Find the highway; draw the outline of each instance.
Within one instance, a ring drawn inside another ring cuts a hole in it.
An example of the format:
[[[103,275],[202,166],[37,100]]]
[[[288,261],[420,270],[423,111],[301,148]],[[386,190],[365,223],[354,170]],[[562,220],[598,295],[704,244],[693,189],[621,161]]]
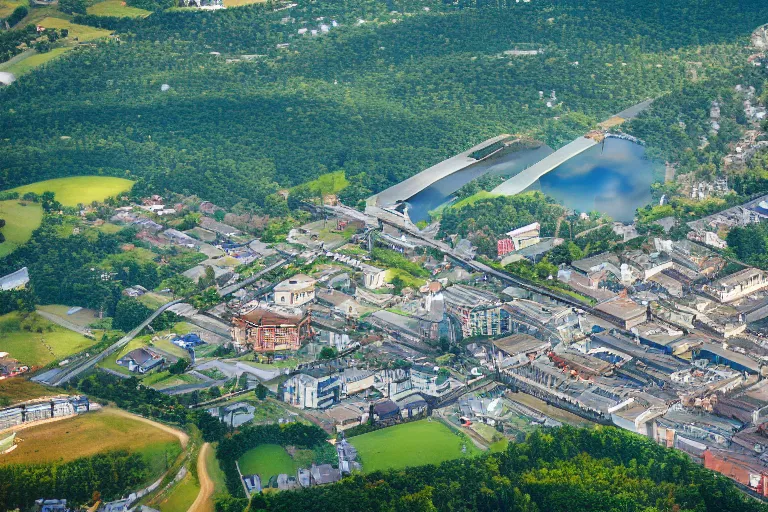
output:
[[[68,368],[62,369],[51,370],[40,375],[32,379],[49,385],[60,385],[65,383],[76,377],[82,373],[91,369],[99,362],[111,354],[124,347],[155,319],[159,315],[172,306],[182,301],[182,299],[177,299],[161,306],[139,325],[116,342],[100,353],[92,356],[83,361],[78,361]]]

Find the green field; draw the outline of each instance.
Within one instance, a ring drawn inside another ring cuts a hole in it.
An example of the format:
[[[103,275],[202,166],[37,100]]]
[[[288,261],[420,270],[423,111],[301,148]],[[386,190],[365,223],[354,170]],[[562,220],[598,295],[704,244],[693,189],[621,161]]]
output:
[[[350,442],[358,450],[364,473],[370,473],[377,470],[400,469],[405,467],[439,463],[457,458],[476,455],[482,452],[465,436],[461,437],[439,421],[422,420],[386,428],[350,438]],[[466,452],[461,451],[465,445]]]
[[[154,476],[165,470],[166,459],[171,463],[182,450],[177,436],[127,415],[121,411],[108,408],[52,423],[29,428],[19,432],[18,436],[21,440],[17,449],[0,458],[0,464],[23,463],[44,463],[56,461],[64,462],[113,450],[127,450],[142,454],[150,466]]]
[[[218,494],[224,495],[228,494],[226,483],[226,478],[224,473],[220,466],[219,462],[216,456],[217,443],[212,445],[210,450],[207,452],[205,460],[206,467],[209,475],[214,484],[214,497]]]
[[[27,57],[8,65],[4,70],[13,73],[18,77],[41,65],[46,63],[72,49],[69,47],[59,47],[45,53],[35,53]]]
[[[87,8],[87,14],[99,16],[128,17],[144,17],[150,15],[150,11],[138,8],[127,6],[123,0],[106,0],[105,1],[93,4]]]
[[[102,201],[108,197],[127,191],[132,187],[133,182],[127,179],[103,176],[77,176],[43,181],[11,189],[18,192],[22,195],[29,192],[40,194],[46,191],[54,192],[57,200],[66,206],[75,206],[79,204],[88,204],[94,201]]]
[[[23,5],[28,5],[28,2],[24,0],[0,0],[0,18],[7,18],[13,11],[17,7]]]
[[[200,491],[200,486],[192,475],[189,472],[171,491],[168,495],[159,505],[160,512],[186,512],[196,499]]]
[[[417,289],[426,284],[427,280],[422,277],[416,277],[404,270],[395,268],[386,269],[385,281],[391,283],[395,277],[399,277],[404,282],[406,286]]]
[[[313,180],[293,188],[294,189],[301,187],[305,187],[310,191],[316,194],[328,195],[329,194],[336,194],[348,186],[349,182],[346,178],[344,171],[343,170],[324,174]]]
[[[0,231],[5,237],[5,242],[0,243],[0,258],[12,252],[21,245],[27,242],[31,237],[33,231],[40,226],[42,219],[42,209],[39,204],[31,203],[21,203],[16,200],[11,200],[7,201],[0,201],[0,218],[6,220],[6,225]]]
[[[471,205],[475,203],[480,200],[493,198],[498,196],[498,194],[495,194],[489,191],[480,191],[473,195],[465,198],[457,202],[450,205],[451,208],[460,208],[466,205]]]
[[[106,37],[112,32],[84,25],[76,24],[64,19],[51,17],[46,17],[37,23],[46,28],[69,29],[68,40],[73,41],[76,37],[78,41],[86,41]]]
[[[0,351],[10,352],[10,356],[29,366],[38,367],[45,366],[51,362],[63,359],[70,355],[80,352],[95,344],[96,341],[59,326],[33,313],[25,320],[17,311],[0,316]],[[32,330],[24,329],[25,324],[29,324]]]
[[[238,462],[243,475],[247,475],[256,474],[260,476],[263,486],[273,476],[283,473],[290,475],[294,475],[298,469],[294,460],[282,446],[271,444],[264,444],[250,450],[241,456]]]

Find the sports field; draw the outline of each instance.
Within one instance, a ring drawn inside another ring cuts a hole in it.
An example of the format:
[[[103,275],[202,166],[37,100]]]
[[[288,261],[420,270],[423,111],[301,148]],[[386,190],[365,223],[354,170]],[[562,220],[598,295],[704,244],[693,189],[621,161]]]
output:
[[[40,194],[46,191],[55,192],[55,198],[65,206],[75,206],[79,204],[88,204],[94,201],[101,201],[109,197],[129,190],[134,183],[130,180],[121,178],[102,176],[78,176],[72,177],[53,179],[34,183],[11,189],[18,192],[22,195],[29,192]]]
[[[23,430],[18,433],[19,447],[9,454],[0,456],[0,464],[23,463],[43,463],[55,461],[67,461],[115,450],[126,450],[143,454],[150,465],[154,476],[165,470],[166,459],[171,463],[181,451],[179,439],[172,434],[154,426],[125,415],[121,411],[109,409],[86,413],[72,418],[45,424]]]
[[[5,227],[0,228],[0,232],[5,236],[5,241],[0,244],[0,258],[12,252],[17,248],[27,242],[31,237],[33,231],[40,226],[42,219],[42,209],[39,204],[31,203],[21,203],[17,200],[11,200],[7,201],[0,201],[0,219],[4,219],[6,223]]]
[[[456,433],[439,421],[420,421],[402,424],[350,438],[349,442],[357,449],[365,473],[370,473],[377,470],[400,469],[405,467],[439,463],[457,458],[477,455],[482,452],[467,437]]]
[[[63,359],[70,355],[80,352],[93,345],[97,342],[59,326],[34,313],[25,318],[17,312],[13,312],[0,316],[0,351],[9,352],[10,356],[29,366],[44,366],[54,361]]]
[[[105,1],[93,4],[87,8],[87,14],[99,16],[126,17],[144,17],[150,15],[150,11],[126,5],[125,1],[121,0],[105,0]]]
[[[241,456],[238,462],[243,475],[247,475],[256,474],[260,476],[263,486],[273,476],[283,473],[294,475],[298,469],[293,459],[282,446],[274,444],[264,444],[250,450]]]

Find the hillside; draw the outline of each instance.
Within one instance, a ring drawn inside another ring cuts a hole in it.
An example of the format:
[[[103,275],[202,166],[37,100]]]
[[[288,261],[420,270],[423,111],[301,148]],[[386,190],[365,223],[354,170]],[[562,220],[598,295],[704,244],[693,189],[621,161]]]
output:
[[[239,203],[257,212],[278,213],[286,208],[275,192],[342,169],[352,184],[341,196],[349,202],[381,189],[479,141],[502,132],[530,134],[555,147],[633,103],[693,85],[715,99],[740,74],[749,79],[744,42],[759,20],[768,19],[768,6],[763,2],[693,0],[671,3],[548,1],[511,4],[504,8],[476,8],[477,1],[448,6],[441,2],[408,0],[345,2],[299,0],[295,8],[271,12],[271,3],[213,12],[158,12],[146,18],[75,17],[76,22],[117,31],[120,41],[103,41],[71,51],[0,91],[0,101],[14,107],[0,112],[2,164],[0,189],[70,175],[105,174],[139,179],[140,189],[188,191],[224,205]],[[330,19],[339,23],[314,37],[297,33],[304,28],[315,30]],[[538,55],[511,56],[502,52],[515,49],[542,50]],[[549,109],[538,93],[547,98],[554,89],[558,102]],[[676,121],[667,114],[657,128],[664,132]]]

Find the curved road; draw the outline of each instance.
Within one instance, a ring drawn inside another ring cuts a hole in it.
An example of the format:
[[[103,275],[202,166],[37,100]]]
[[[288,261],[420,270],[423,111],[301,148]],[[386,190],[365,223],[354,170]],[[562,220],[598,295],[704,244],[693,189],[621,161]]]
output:
[[[204,443],[199,452],[197,460],[197,473],[200,486],[200,490],[198,496],[188,510],[188,512],[210,512],[213,508],[212,498],[214,490],[214,484],[208,473],[206,462],[206,458],[211,448],[210,443]]]

